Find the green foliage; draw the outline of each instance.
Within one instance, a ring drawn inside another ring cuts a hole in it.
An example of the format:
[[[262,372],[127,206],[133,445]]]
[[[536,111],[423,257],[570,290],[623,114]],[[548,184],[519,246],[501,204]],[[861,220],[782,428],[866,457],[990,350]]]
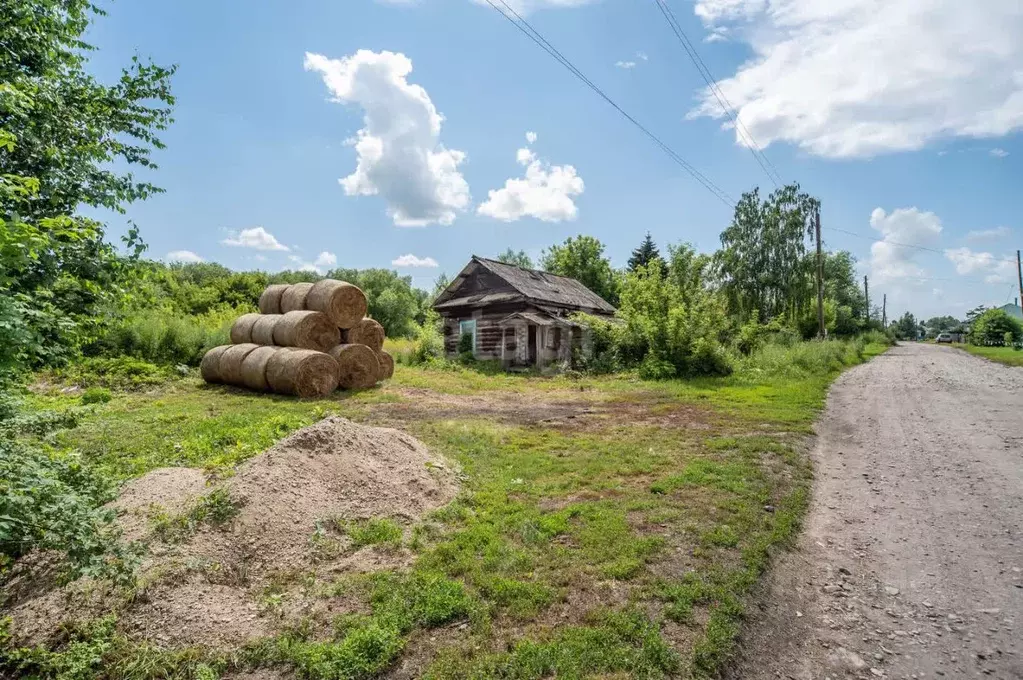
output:
[[[506,251],[497,256],[497,261],[527,269],[534,269],[534,265],[531,259],[524,250],[515,251],[509,247]]]
[[[633,272],[637,271],[639,268],[648,266],[654,258],[660,258],[660,254],[651,236],[650,232],[647,232],[643,242],[633,251],[627,264],[628,271]]]
[[[474,337],[472,333],[464,333],[460,335],[457,347],[457,351],[460,358],[464,358],[469,360],[473,359],[475,352],[474,341]]]
[[[118,533],[112,523],[116,513],[102,506],[114,497],[114,487],[108,479],[98,474],[76,454],[49,454],[36,447],[24,443],[16,436],[19,430],[29,430],[40,436],[65,419],[40,420],[34,419],[8,421],[0,426],[0,574],[15,560],[32,549],[57,550],[67,557],[66,576],[70,578],[86,575],[123,581],[129,579],[138,557],[138,549],[118,543]]]
[[[129,357],[108,358],[104,357],[87,357],[52,372],[52,376],[57,380],[85,388],[96,387],[124,390],[136,390],[161,384],[177,376],[176,371],[166,366],[159,366],[142,360]]]
[[[982,346],[1010,346],[1023,340],[1023,324],[1007,314],[1003,309],[988,309],[977,316],[972,325],[969,340],[971,344]]]
[[[933,338],[942,332],[951,331],[959,331],[963,324],[953,316],[940,316],[931,318],[922,323],[925,329],[926,337]]]
[[[622,291],[620,311],[625,323],[620,336],[620,354],[624,360],[638,366],[643,377],[658,379],[704,375],[726,375],[731,372],[730,360],[720,341],[727,328],[727,316],[723,299],[681,275],[676,260],[688,258],[692,250],[686,247],[674,251],[666,273],[661,259],[654,259],[650,265],[627,275]]]
[[[338,527],[351,539],[353,547],[357,549],[363,547],[371,545],[383,545],[394,547],[400,546],[403,535],[401,527],[392,520],[384,518],[372,518],[368,520],[344,523]]]
[[[179,364],[197,366],[206,350],[215,346],[229,343],[230,326],[237,317],[249,311],[254,311],[254,307],[221,307],[200,315],[186,315],[160,310],[138,312],[117,321],[102,338],[85,349],[88,354],[116,357],[132,357],[156,364]]]
[[[195,504],[184,512],[175,516],[157,515],[153,521],[153,532],[165,542],[175,543],[183,540],[197,531],[200,525],[220,526],[228,522],[239,513],[240,507],[230,496],[225,488],[217,488],[197,500]]]
[[[112,395],[109,389],[97,386],[86,389],[81,396],[81,401],[83,405],[108,403],[112,399]]]
[[[604,254],[604,245],[594,237],[580,235],[573,238],[568,238],[563,244],[552,246],[542,253],[540,263],[543,270],[551,273],[576,279],[592,291],[612,305],[617,305],[620,285],[619,277]]]
[[[369,304],[369,315],[380,323],[389,337],[408,337],[414,334],[418,324],[422,324],[429,308],[428,294],[424,291],[413,288],[411,276],[400,277],[395,271],[380,269],[338,269],[328,272],[328,277],[347,281],[359,287],[366,293]]]
[[[916,340],[919,335],[920,326],[912,313],[906,312],[899,320],[892,324],[892,331],[898,340]]]
[[[819,208],[819,201],[800,191],[799,186],[794,184],[779,188],[761,202],[758,190],[744,193],[736,206],[732,224],[721,233],[722,249],[715,255],[731,310],[746,319],[752,310],[758,310],[764,321],[781,315],[795,320],[814,295],[812,281],[812,262],[805,257],[807,236],[812,233],[812,220]]]

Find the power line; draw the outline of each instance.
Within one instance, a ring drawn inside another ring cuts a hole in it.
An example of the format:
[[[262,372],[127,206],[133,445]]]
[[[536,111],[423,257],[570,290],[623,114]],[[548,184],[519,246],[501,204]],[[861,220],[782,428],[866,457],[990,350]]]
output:
[[[700,55],[685,33],[673,12],[664,0],[655,0],[659,9],[689,58],[726,114],[731,120],[740,134],[748,143],[748,147],[755,159],[776,187],[782,182],[781,177],[777,169],[766,156],[747,127],[741,121]]]
[[[935,249],[913,244],[902,243],[885,239],[880,239],[835,227],[830,227],[830,230],[843,233],[851,236],[874,242],[884,243],[900,247],[912,248],[941,255],[946,255],[945,251]],[[992,259],[996,261],[1016,262],[1016,258],[1008,258],[996,257],[992,255]]]
[[[541,48],[589,87],[624,117],[639,129],[665,152],[673,160],[717,198],[734,210],[735,202],[728,194],[690,164],[669,146],[615,102],[598,86],[587,77],[504,0],[497,0],[508,12],[504,11],[491,0],[485,0],[489,5]]]

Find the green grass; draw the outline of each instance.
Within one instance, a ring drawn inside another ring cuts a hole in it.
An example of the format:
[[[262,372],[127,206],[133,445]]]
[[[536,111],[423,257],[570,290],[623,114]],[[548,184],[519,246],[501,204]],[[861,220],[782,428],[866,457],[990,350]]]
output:
[[[965,344],[957,344],[955,346],[972,354],[1003,364],[1011,366],[1023,366],[1023,350],[1018,350],[1011,347],[987,347]]]
[[[323,559],[338,557],[329,531],[346,535],[353,549],[371,545],[411,556],[405,569],[318,582],[315,574],[287,577],[257,597],[273,599],[274,612],[296,588],[329,600],[341,598],[360,613],[337,617],[330,634],[314,634],[305,620],[281,620],[277,635],[240,650],[198,655],[183,649],[164,657],[108,634],[90,656],[117,670],[135,653],[149,660],[117,678],[185,677],[278,664],[308,678],[369,678],[413,654],[415,674],[430,678],[655,677],[712,677],[731,652],[749,591],[767,565],[769,552],[792,539],[806,506],[811,472],[802,448],[831,381],[842,369],[884,348],[818,343],[811,347],[770,349],[745,362],[732,377],[691,381],[645,382],[631,376],[581,378],[489,375],[456,366],[436,369],[398,366],[394,379],[383,389],[308,401],[203,386],[193,379],[174,380],[149,392],[116,391],[112,400],[82,409],[75,397],[57,393],[32,397],[36,409],[80,408],[79,425],[47,440],[56,455],[74,450],[118,480],[132,478],[160,466],[189,465],[227,472],[292,431],[335,412],[362,421],[389,423],[388,406],[407,407],[405,388],[487,399],[521,395],[521,402],[575,403],[609,409],[610,416],[576,427],[511,422],[450,409],[441,419],[425,414],[401,421],[402,427],[461,466],[463,490],[453,502],[408,528],[381,517],[355,522],[326,518],[311,539]],[[164,519],[169,536],[185,535],[200,524],[230,520],[231,499],[206,497],[179,517]],[[79,653],[68,643],[54,651],[38,651],[53,668]],[[0,656],[0,671],[13,665]]]

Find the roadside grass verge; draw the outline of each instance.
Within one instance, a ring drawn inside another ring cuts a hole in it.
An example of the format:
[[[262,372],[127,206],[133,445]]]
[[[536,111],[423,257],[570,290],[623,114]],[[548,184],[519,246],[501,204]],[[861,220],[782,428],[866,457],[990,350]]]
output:
[[[976,356],[982,357],[998,363],[1010,366],[1023,366],[1023,350],[1018,350],[1011,347],[988,347],[965,344],[956,344],[954,346]]]
[[[661,677],[713,677],[732,652],[749,592],[768,563],[772,551],[792,540],[806,507],[812,472],[803,450],[829,383],[841,370],[884,348],[821,343],[817,347],[772,349],[748,360],[729,378],[653,383],[627,376],[550,378],[482,374],[465,369],[397,368],[395,379],[379,390],[306,401],[208,387],[189,377],[143,392],[114,392],[111,400],[81,408],[76,396],[56,394],[32,396],[35,409],[82,408],[79,425],[46,440],[56,456],[74,450],[119,481],[168,465],[201,467],[225,473],[294,430],[335,412],[363,422],[387,422],[387,405],[403,401],[406,388],[485,399],[521,394],[523,399],[615,403],[654,417],[686,405],[714,415],[709,421],[660,424],[655,420],[610,419],[585,428],[538,422],[508,423],[449,408],[441,418],[422,414],[401,426],[461,466],[464,486],[456,500],[409,528],[382,517],[347,523],[323,517],[356,548],[408,551],[407,566],[358,575],[311,572],[272,586],[276,605],[308,593],[350,612],[326,619],[282,618],[274,636],[236,650],[160,650],[122,637],[113,618],[102,619],[50,650],[0,650],[0,668],[51,678],[77,665],[115,670],[120,678],[208,678],[261,667],[293,668],[302,678],[370,678],[401,663],[404,672],[426,678]],[[230,499],[205,498],[181,516],[165,520],[171,535],[231,517]],[[253,586],[252,599],[266,598],[267,586]]]

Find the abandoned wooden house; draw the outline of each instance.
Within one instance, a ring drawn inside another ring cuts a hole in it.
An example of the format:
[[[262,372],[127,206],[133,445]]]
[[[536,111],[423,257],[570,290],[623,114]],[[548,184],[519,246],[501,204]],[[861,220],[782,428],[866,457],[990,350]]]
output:
[[[470,335],[474,357],[483,360],[500,360],[506,368],[525,367],[543,368],[552,364],[569,365],[574,348],[582,348],[586,330],[570,317],[579,312],[608,317],[615,315],[616,309],[577,280],[474,256],[469,263],[437,298],[432,307],[442,316],[446,355],[456,356],[461,336]]]

